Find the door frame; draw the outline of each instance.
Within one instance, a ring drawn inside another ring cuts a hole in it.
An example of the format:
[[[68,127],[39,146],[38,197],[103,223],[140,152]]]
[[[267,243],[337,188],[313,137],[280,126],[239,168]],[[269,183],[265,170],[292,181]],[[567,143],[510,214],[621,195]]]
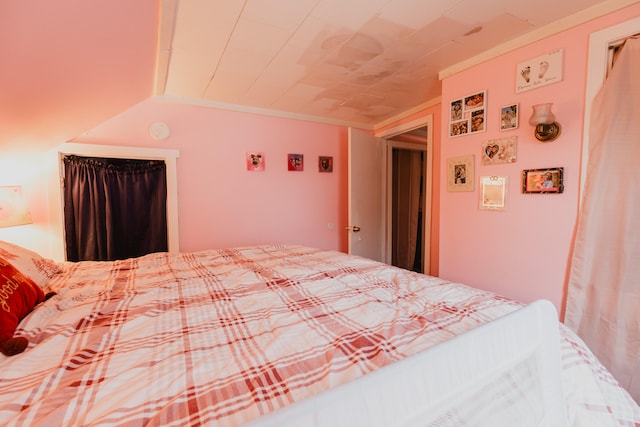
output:
[[[385,205],[385,216],[384,220],[385,228],[385,262],[391,264],[392,242],[391,238],[392,186],[392,148],[401,148],[416,149],[420,144],[401,143],[397,141],[390,141],[393,137],[421,127],[427,127],[427,136],[425,166],[425,202],[423,220],[423,235],[424,247],[423,256],[424,274],[430,274],[431,244],[432,204],[433,171],[433,113],[382,131],[376,132],[375,136],[383,140],[383,163],[385,167],[386,184],[384,189]]]

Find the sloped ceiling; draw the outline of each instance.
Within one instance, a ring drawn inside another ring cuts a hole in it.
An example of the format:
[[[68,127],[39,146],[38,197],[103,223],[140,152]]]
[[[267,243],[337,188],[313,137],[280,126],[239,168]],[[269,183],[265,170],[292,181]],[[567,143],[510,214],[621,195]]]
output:
[[[481,0],[249,0],[239,1],[217,0],[164,0],[163,5],[165,14],[161,28],[161,64],[158,70],[158,93],[199,102],[271,110],[370,127],[438,98],[441,88],[438,72],[524,34],[602,2],[598,0]]]
[[[536,1],[508,0],[197,0],[27,0],[0,1],[0,147],[3,160],[9,150],[36,149],[36,140],[51,145],[76,137],[155,94],[188,102],[244,110],[255,110],[372,128],[384,121],[437,99],[441,91],[437,72],[494,46],[589,6],[607,13],[637,0],[592,0]]]
[[[6,157],[7,150],[25,151],[26,147],[36,149],[43,144],[57,144],[74,137],[153,95],[157,53],[159,0],[65,0],[61,1],[39,0],[22,1],[0,1],[0,139],[1,157]]]

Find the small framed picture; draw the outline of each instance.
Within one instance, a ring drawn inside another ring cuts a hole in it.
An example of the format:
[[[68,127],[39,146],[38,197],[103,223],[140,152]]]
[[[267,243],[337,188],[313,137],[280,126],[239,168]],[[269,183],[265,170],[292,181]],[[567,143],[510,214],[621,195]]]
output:
[[[519,122],[519,104],[511,104],[500,108],[500,130],[505,131],[514,129],[518,128]]]
[[[469,121],[470,120],[466,119],[455,122],[450,123],[450,130],[449,137],[455,137],[460,136],[468,134],[470,128]]]
[[[563,167],[556,167],[558,168],[536,169],[522,170],[522,193],[562,193],[564,189],[563,176]]]
[[[485,131],[485,109],[478,109],[471,112],[471,125],[470,132],[472,133],[481,132]]]
[[[516,93],[518,93],[542,87],[562,80],[563,70],[563,49],[557,49],[548,53],[518,64],[516,67]]]
[[[448,168],[447,172],[448,180],[448,191],[454,192],[473,191],[474,187],[474,155],[468,155],[448,159]]]
[[[31,215],[28,208],[26,199],[23,195],[23,190],[21,186],[0,186],[0,227],[6,227],[18,225],[22,225],[31,223]]]
[[[479,179],[480,192],[479,190],[479,209],[485,210],[504,211],[506,204],[506,200],[507,176],[482,176]]]
[[[482,144],[482,148],[481,161],[483,165],[487,165],[509,163],[515,162],[517,157],[517,148],[518,136],[511,136],[513,137],[495,139],[487,141]]]
[[[319,172],[332,172],[333,170],[333,157],[327,156],[319,156],[319,160],[318,167]]]
[[[452,101],[450,105],[450,122],[454,122],[459,121],[463,119],[463,101],[462,99],[458,99],[453,101]]]
[[[485,108],[486,94],[486,90],[480,91],[470,95],[464,97],[464,106],[463,104],[464,111],[468,111],[473,110],[480,108]]]
[[[265,156],[264,152],[246,152],[246,169],[249,171],[265,171]]]
[[[304,155],[302,154],[288,154],[288,171],[303,171],[304,169]]]

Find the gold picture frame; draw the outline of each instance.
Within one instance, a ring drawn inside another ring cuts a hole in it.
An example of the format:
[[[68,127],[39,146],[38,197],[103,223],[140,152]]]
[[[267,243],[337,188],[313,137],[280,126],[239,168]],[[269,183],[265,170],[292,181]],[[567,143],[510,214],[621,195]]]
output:
[[[522,170],[522,193],[529,194],[535,193],[542,194],[557,193],[555,194],[563,193],[564,189],[564,167],[557,167],[553,168],[537,169]]]
[[[461,156],[450,158],[448,160],[448,167],[447,171],[448,183],[448,191],[453,192],[457,192],[474,191],[474,155],[467,155],[465,156]]]

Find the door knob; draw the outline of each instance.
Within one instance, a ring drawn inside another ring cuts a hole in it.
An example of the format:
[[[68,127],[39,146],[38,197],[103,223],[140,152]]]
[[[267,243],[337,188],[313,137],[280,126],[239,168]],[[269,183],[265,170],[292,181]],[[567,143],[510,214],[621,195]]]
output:
[[[360,227],[356,226],[347,226],[346,229],[348,231],[358,232],[360,231]]]

